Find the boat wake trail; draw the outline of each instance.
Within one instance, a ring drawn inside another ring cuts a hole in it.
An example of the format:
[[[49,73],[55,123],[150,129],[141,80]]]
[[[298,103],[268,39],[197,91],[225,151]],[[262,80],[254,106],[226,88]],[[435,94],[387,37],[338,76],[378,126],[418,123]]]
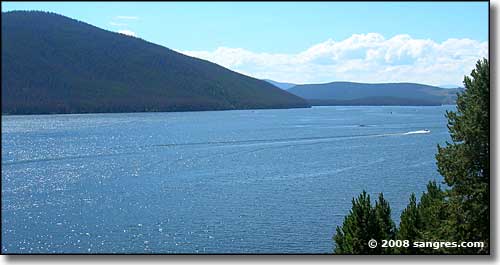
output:
[[[404,135],[419,134],[428,134],[431,132],[428,130],[419,130],[415,131],[411,131],[404,134]]]
[[[184,147],[195,146],[218,147],[246,147],[259,146],[260,148],[248,151],[243,151],[239,150],[234,153],[248,152],[251,153],[276,148],[282,148],[291,147],[299,145],[311,145],[338,140],[342,140],[377,137],[399,136],[419,134],[427,134],[431,132],[428,130],[416,130],[418,131],[402,132],[397,133],[375,134],[351,135],[325,136],[321,137],[297,137],[289,138],[267,139],[238,140],[230,141],[210,141],[202,142],[180,143],[160,144],[156,145],[144,146],[138,149],[144,148],[159,147]],[[108,154],[71,156],[54,157],[9,161],[2,161],[2,166],[31,163],[46,162],[69,160],[94,158],[99,157],[107,157],[129,155],[136,155],[143,152],[134,151],[136,152],[120,152]]]
[[[259,145],[263,144],[286,143],[303,142],[320,141],[324,141],[340,139],[352,139],[363,138],[378,137],[395,136],[399,136],[417,134],[427,134],[431,132],[427,130],[417,130],[419,131],[401,132],[397,133],[375,134],[351,135],[326,136],[320,137],[298,137],[290,138],[268,139],[241,140],[227,141],[211,141],[203,142],[181,143],[177,143],[165,144],[153,145],[156,147],[172,147],[187,146],[210,145],[234,145],[238,146],[245,145]]]

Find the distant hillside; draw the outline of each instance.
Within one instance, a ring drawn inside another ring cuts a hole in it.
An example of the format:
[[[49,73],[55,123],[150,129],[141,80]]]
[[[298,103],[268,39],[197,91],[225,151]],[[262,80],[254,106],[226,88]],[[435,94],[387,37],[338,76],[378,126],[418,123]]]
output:
[[[238,109],[309,107],[308,103],[302,99],[265,82],[229,70],[213,63],[181,54],[167,48],[147,42],[141,39],[107,31],[57,14],[42,12],[13,11],[2,14],[2,114],[67,113],[161,111],[216,110]]]
[[[296,84],[290,83],[279,82],[268,79],[263,79],[263,80],[272,84],[275,86],[284,90],[286,90],[294,86],[296,86]]]
[[[453,89],[447,89],[426,85],[411,83],[392,83],[370,84],[347,82],[333,82],[324,84],[297,85],[287,90],[289,92],[306,99],[313,105],[431,105],[454,104],[456,100],[456,92],[464,90],[459,88]]]

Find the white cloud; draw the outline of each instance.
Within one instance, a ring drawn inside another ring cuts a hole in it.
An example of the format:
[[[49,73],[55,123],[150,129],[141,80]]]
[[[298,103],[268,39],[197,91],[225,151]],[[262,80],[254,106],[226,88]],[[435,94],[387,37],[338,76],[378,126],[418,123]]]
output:
[[[140,18],[136,16],[116,16],[115,19],[128,20],[137,20]]]
[[[261,53],[239,48],[220,47],[213,51],[179,51],[188,55],[208,60],[242,73],[258,78],[266,78],[284,82],[303,83],[319,83],[335,81],[380,82],[415,82],[435,85],[446,84],[462,85],[463,76],[469,74],[478,59],[488,56],[488,42],[481,42],[469,39],[449,39],[443,42],[439,43],[429,39],[414,39],[407,34],[397,35],[388,39],[377,33],[367,34],[355,34],[348,38],[340,41],[329,40],[312,46],[304,51],[292,54],[276,53]]]
[[[119,30],[116,32],[126,35],[136,37],[136,33],[132,31],[125,29],[121,30]]]

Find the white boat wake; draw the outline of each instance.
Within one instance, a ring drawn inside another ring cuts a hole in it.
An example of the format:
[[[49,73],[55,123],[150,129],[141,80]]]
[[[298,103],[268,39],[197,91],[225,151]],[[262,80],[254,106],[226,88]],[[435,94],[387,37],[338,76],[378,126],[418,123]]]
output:
[[[427,129],[423,130],[411,131],[410,132],[404,133],[404,135],[417,134],[426,134],[430,133],[430,130],[426,130]]]

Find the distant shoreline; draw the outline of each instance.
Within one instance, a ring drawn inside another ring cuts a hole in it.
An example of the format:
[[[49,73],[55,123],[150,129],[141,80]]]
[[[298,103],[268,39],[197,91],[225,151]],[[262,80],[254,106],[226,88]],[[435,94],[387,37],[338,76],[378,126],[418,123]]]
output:
[[[333,107],[337,106],[346,107],[427,107],[450,106],[454,106],[454,104],[443,104],[439,105],[312,105],[308,107],[279,108],[259,108],[237,109],[226,109],[204,110],[192,110],[170,111],[146,111],[124,112],[90,112],[68,113],[29,113],[25,114],[17,113],[16,114],[2,113],[1,116],[21,116],[44,115],[75,115],[98,114],[118,114],[149,113],[173,113],[196,112],[214,112],[231,111],[254,110],[280,110],[297,109],[301,109],[317,107]]]
[[[150,111],[134,111],[112,112],[58,112],[48,113],[44,112],[36,113],[3,113],[0,115],[5,116],[38,115],[53,115],[76,114],[108,114],[139,113],[171,113],[192,112],[196,112],[225,111],[248,110],[269,110],[292,109],[296,109],[311,108],[312,105],[308,106],[286,107],[256,108],[245,108],[229,109],[231,108],[225,109],[212,109],[190,110],[174,110],[170,111],[166,110]]]

